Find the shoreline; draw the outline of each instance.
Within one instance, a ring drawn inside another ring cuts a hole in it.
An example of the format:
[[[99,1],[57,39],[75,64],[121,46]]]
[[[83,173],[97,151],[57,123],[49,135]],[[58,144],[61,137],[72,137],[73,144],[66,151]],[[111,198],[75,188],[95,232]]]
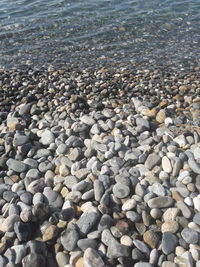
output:
[[[62,68],[55,70],[0,70],[0,210],[0,221],[1,247],[0,266],[6,266],[7,262],[24,267],[37,262],[38,266],[66,267],[95,266],[132,266],[136,267],[171,266],[188,266],[194,264],[200,266],[199,232],[200,202],[200,84],[199,67],[191,71],[181,70],[176,72],[144,69],[107,68],[93,69]],[[17,256],[12,258],[13,250]]]

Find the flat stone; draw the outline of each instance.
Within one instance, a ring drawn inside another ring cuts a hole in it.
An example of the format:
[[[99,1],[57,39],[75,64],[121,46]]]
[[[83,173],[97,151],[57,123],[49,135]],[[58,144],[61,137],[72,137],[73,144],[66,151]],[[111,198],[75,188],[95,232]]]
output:
[[[101,257],[97,251],[91,248],[87,248],[84,253],[84,257],[83,255],[84,261],[84,267],[104,267],[105,265]]]
[[[7,127],[8,127],[10,131],[14,131],[19,129],[20,127],[20,123],[18,118],[14,117],[11,117],[7,119]]]
[[[146,262],[141,262],[143,261],[137,263],[133,266],[136,267],[154,267],[154,265]]]
[[[179,201],[177,202],[177,206],[181,211],[182,213],[185,218],[190,218],[192,214],[190,208],[188,208],[188,207],[183,201]]]
[[[11,215],[7,217],[3,222],[1,226],[1,231],[6,232],[10,232],[14,230],[14,226],[15,222],[16,222],[20,221],[20,217],[17,215]]]
[[[164,232],[162,236],[162,242],[161,244],[163,253],[167,255],[174,252],[176,247],[178,243],[178,240],[176,236],[169,232]]]
[[[87,212],[83,213],[79,219],[78,218],[77,225],[81,233],[84,235],[88,234],[90,230],[95,225],[99,218],[99,213],[91,212]]]
[[[148,201],[148,205],[151,209],[154,208],[166,208],[172,206],[174,201],[173,200],[171,197],[165,196],[158,196],[160,197],[153,198]]]
[[[150,229],[151,230],[146,231],[143,235],[143,238],[144,242],[152,248],[156,248],[156,247],[158,244],[160,240],[159,235],[154,231]]]
[[[162,159],[162,167],[165,172],[170,173],[172,172],[172,168],[170,160],[169,161],[168,157],[164,156]]]
[[[56,255],[56,260],[59,267],[63,267],[69,263],[69,256],[66,254],[62,252],[58,252]]]
[[[151,169],[157,165],[159,166],[161,160],[160,156],[156,153],[151,153],[153,154],[150,154],[147,158],[145,162],[145,167],[151,170]]]
[[[83,251],[84,251],[88,248],[91,248],[96,249],[97,247],[97,242],[93,239],[86,238],[82,239],[79,239],[77,243],[77,246]]]
[[[43,193],[43,194],[45,197],[45,202],[51,206],[55,208],[61,208],[63,204],[63,200],[61,196],[58,192],[54,191],[49,187],[45,187]]]
[[[149,190],[158,196],[165,196],[165,188],[162,186],[163,185],[157,182],[156,182],[151,186],[149,186]]]
[[[135,199],[128,199],[128,201],[127,199],[123,205],[122,204],[122,209],[123,211],[127,211],[131,210],[135,208],[137,203],[136,203]]]
[[[184,228],[181,233],[181,235],[185,241],[189,244],[197,244],[199,240],[199,236],[198,232],[195,231],[189,228]]]
[[[116,183],[113,188],[113,194],[118,198],[123,199],[121,198],[125,198],[130,194],[130,190],[129,187],[121,183]]]
[[[178,267],[178,265],[177,264],[170,261],[165,261],[163,262],[162,263],[162,267]]]
[[[16,222],[15,222],[14,226],[14,230],[16,234],[16,235],[20,242],[25,242],[29,240],[31,232],[31,228],[29,224],[22,222],[18,221]]]
[[[193,218],[193,222],[197,224],[199,227],[200,225],[200,212],[199,212],[195,214]]]
[[[7,165],[9,170],[12,170],[19,173],[24,172],[28,169],[28,165],[20,161],[16,160],[10,158],[10,159],[7,160],[6,165]]]
[[[46,261],[45,256],[44,256],[41,254],[31,253],[29,254],[23,258],[22,263],[22,267],[31,266],[46,266]]]
[[[173,220],[165,222],[164,222],[161,227],[161,231],[164,232],[168,232],[175,233],[177,232],[179,228],[179,224],[175,221],[171,221]]]
[[[150,253],[150,251],[146,244],[142,241],[138,240],[133,240],[133,243],[136,247],[138,249],[143,253],[149,255]]]
[[[200,212],[200,198],[198,197],[194,197],[193,199],[194,207],[196,210]]]
[[[51,145],[49,144],[54,143],[55,139],[55,137],[53,133],[51,131],[46,129],[47,130],[45,130],[42,132],[40,141],[43,145],[47,146],[45,145]]]
[[[50,225],[50,226],[46,228],[42,236],[42,238],[44,242],[49,241],[56,237],[56,236],[58,232],[58,228],[54,225]]]
[[[9,262],[13,262],[15,266],[19,264],[21,264],[22,260],[26,255],[26,248],[24,244],[22,245],[15,245],[10,247],[12,248],[8,248],[5,252],[4,255],[9,261]],[[4,267],[4,265],[1,266]]]
[[[74,250],[77,244],[77,242],[79,238],[78,232],[74,229],[68,228],[70,229],[67,229],[61,233],[61,243],[63,246],[65,250],[70,251]]]

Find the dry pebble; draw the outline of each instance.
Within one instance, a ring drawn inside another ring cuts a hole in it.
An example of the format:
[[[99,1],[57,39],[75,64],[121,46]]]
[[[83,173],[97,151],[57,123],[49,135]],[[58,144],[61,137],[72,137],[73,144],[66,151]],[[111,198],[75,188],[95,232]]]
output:
[[[29,69],[19,72],[15,70],[10,71],[0,70],[1,87],[0,102],[0,253],[0,266],[73,266],[77,267],[108,266],[161,267],[174,266],[198,266],[200,258],[199,250],[200,216],[200,160],[199,79],[196,70],[189,73],[166,73],[159,70],[143,70],[113,68],[109,69],[64,69],[59,71],[51,70],[42,71]]]

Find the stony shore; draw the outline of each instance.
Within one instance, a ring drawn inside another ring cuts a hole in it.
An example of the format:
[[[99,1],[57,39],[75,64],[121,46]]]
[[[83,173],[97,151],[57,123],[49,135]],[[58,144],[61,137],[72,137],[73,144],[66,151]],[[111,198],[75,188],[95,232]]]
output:
[[[12,71],[0,70],[0,267],[17,267],[98,267],[108,266],[127,267],[191,267],[200,266],[200,109],[200,80],[198,67],[189,73],[169,73],[156,70],[139,70],[135,71],[114,68],[93,70],[65,69],[55,70],[50,68],[45,71],[30,70],[22,71]]]

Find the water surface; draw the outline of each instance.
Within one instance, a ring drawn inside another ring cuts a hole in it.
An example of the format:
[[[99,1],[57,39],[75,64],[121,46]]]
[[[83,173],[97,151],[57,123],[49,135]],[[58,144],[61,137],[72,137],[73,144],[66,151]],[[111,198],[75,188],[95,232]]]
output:
[[[0,67],[17,67],[29,65],[40,66],[48,64],[76,64],[82,66],[95,64],[118,64],[122,65],[135,64],[156,64],[166,66],[177,66],[198,64],[199,59],[200,45],[200,0],[124,0],[122,1],[114,0],[0,0]]]

